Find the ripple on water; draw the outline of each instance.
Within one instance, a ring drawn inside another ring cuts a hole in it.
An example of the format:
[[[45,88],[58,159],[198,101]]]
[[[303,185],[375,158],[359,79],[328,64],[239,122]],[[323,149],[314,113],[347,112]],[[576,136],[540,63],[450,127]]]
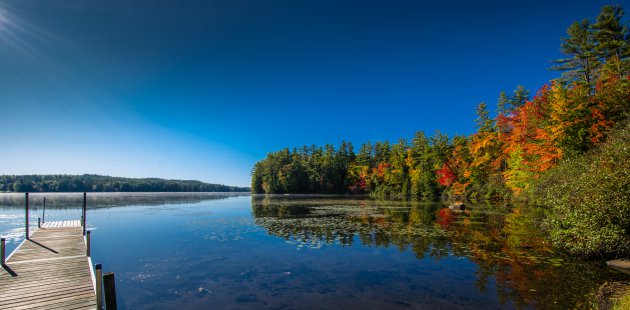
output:
[[[8,243],[17,243],[21,242],[24,238],[25,236],[25,232],[23,228],[13,228],[1,234],[1,237],[6,239],[7,244]]]

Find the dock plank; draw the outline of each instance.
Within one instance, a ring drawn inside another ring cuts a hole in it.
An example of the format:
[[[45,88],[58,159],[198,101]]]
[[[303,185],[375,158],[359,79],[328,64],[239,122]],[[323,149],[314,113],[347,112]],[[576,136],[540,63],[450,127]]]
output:
[[[82,234],[81,221],[70,221],[48,222],[43,223],[41,228],[35,230],[30,237],[21,244],[9,257],[0,272],[0,309],[95,309],[96,302],[90,264],[86,252],[85,240]]]
[[[81,221],[79,220],[71,220],[67,221],[61,221],[45,222],[41,224],[42,229],[43,228],[56,228],[77,227],[81,227]]]

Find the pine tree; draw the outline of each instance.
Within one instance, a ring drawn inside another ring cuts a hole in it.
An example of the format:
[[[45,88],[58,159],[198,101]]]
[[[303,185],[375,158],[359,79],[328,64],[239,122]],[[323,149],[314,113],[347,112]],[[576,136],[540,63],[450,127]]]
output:
[[[497,109],[499,115],[507,116],[515,110],[519,108],[525,104],[530,98],[530,93],[523,85],[518,85],[511,96],[508,96],[505,91],[501,91],[497,103]]]
[[[478,129],[478,132],[488,132],[493,130],[494,125],[493,121],[489,116],[489,112],[487,108],[487,104],[485,102],[481,102],[477,107],[476,110],[477,120],[476,118],[475,122]]]
[[[503,115],[507,115],[509,112],[509,105],[508,107],[509,102],[509,98],[506,93],[505,91],[501,91],[498,98],[497,102],[497,106],[498,114]]]
[[[520,85],[518,85],[516,89],[513,91],[513,95],[508,99],[508,103],[509,105],[512,109],[516,109],[522,107],[529,99],[530,101],[530,92],[524,86]]]
[[[569,57],[555,60],[559,65],[552,67],[553,70],[563,71],[562,74],[564,81],[571,82],[575,81],[585,83],[590,86],[593,84],[595,72],[599,65],[596,48],[595,36],[589,20],[585,19],[581,22],[574,22],[567,30],[568,37],[562,39],[561,48],[561,52]]]
[[[630,56],[630,36],[628,27],[622,24],[621,20],[624,14],[623,10],[621,6],[612,6],[608,5],[603,7],[596,21],[592,26],[594,33],[594,37],[597,43],[596,50],[599,56],[608,61],[614,58],[619,59],[617,73],[623,76],[627,73],[628,67],[628,59]]]

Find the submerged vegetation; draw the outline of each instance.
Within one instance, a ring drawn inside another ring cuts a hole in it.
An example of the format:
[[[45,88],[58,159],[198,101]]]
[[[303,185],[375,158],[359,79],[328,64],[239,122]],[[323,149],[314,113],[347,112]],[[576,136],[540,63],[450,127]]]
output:
[[[482,102],[477,107],[476,132],[469,136],[450,137],[439,132],[429,137],[423,132],[417,132],[411,141],[401,139],[392,145],[387,141],[362,144],[356,153],[351,143],[343,141],[337,149],[332,145],[285,149],[268,154],[266,158],[256,163],[252,172],[251,189],[253,193],[363,193],[379,198],[432,200],[441,196],[460,200],[501,199],[530,199],[547,211],[543,223],[553,243],[577,254],[594,255],[630,254],[630,211],[627,206],[630,195],[628,188],[628,129],[624,126],[630,117],[630,31],[622,20],[624,13],[620,6],[604,6],[595,22],[587,20],[573,23],[567,30],[568,37],[562,39],[561,50],[567,57],[555,61],[554,69],[562,72],[561,76],[545,85],[532,97],[529,91],[520,86],[510,95],[503,92],[499,95],[495,117],[491,117],[487,104]]]
[[[85,174],[83,175],[0,175],[0,192],[244,192],[249,191],[249,188],[207,183],[191,180],[168,180],[156,178],[127,178]]]
[[[425,259],[446,264],[465,258],[475,264],[475,285],[479,292],[495,289],[501,304],[517,308],[541,308],[574,309],[595,307],[592,296],[604,282],[623,279],[623,276],[593,261],[573,259],[555,251],[546,240],[537,226],[537,220],[540,216],[540,209],[519,205],[509,209],[498,209],[492,204],[476,204],[462,212],[453,211],[441,204],[412,201],[382,201],[367,199],[332,196],[327,199],[295,196],[253,196],[252,201],[252,211],[256,223],[266,229],[269,233],[282,238],[298,251],[317,251],[333,245],[344,247],[360,245],[372,248],[388,248],[411,254],[420,261]]]

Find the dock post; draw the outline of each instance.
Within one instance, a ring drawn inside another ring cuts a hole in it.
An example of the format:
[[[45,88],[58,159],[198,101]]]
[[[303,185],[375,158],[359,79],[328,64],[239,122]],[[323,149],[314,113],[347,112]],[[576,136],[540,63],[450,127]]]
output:
[[[0,238],[0,251],[1,261],[1,265],[4,266],[6,262],[6,251],[5,242],[6,242],[5,238]]]
[[[38,218],[38,228],[41,228],[41,218]]]
[[[83,195],[83,200],[82,221],[83,231],[83,235],[86,235],[86,211],[87,205],[86,192],[84,192]]]
[[[46,201],[46,197],[44,197],[43,200],[43,209],[42,218],[42,222],[45,223],[45,211]]]
[[[90,252],[91,242],[91,233],[92,232],[88,231],[86,233],[86,256],[90,257],[91,256]]]
[[[96,292],[96,309],[98,310],[102,310],[103,291],[102,284],[103,279],[102,270],[102,265],[100,264],[96,264],[95,267]]]
[[[28,239],[29,239],[29,194],[27,191],[25,194],[25,231],[26,235],[25,238]]]
[[[115,279],[114,273],[109,272],[104,274],[103,275],[103,280],[105,295],[106,310],[117,310],[116,302]]]

